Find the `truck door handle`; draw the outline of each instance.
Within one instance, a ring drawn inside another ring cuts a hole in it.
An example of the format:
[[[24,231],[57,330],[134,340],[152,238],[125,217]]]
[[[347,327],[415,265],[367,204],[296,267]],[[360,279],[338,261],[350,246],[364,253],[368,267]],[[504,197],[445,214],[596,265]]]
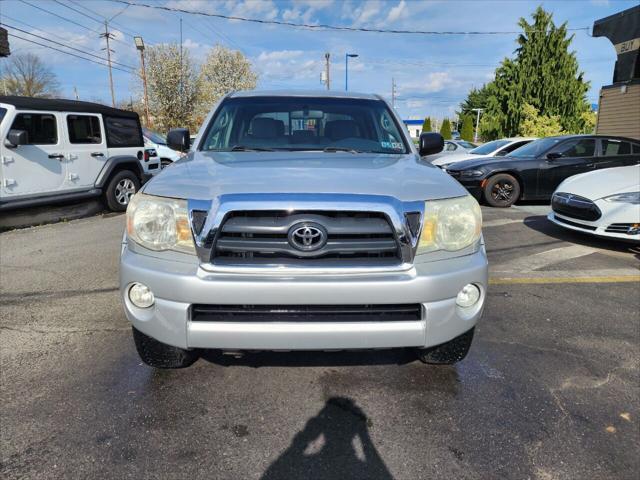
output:
[[[56,159],[60,160],[64,159],[64,155],[59,153],[53,153],[48,155],[48,158]]]
[[[104,154],[100,152],[94,152],[90,154],[92,155],[90,156],[95,157],[104,157]]]

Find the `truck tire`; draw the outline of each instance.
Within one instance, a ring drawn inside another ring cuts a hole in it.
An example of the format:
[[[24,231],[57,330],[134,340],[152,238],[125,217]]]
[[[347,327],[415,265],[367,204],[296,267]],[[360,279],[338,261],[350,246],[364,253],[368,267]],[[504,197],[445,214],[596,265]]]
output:
[[[137,352],[144,363],[154,368],[169,369],[185,368],[191,365],[198,359],[198,355],[193,351],[187,350],[162,343],[146,335],[132,326],[134,340]]]
[[[512,206],[518,199],[520,195],[521,189],[520,185],[517,179],[511,175],[505,173],[503,174],[496,174],[488,179],[483,190],[484,198],[489,205],[495,207],[504,208]]]
[[[474,334],[475,327],[468,331],[448,342],[437,346],[418,350],[419,359],[424,363],[442,365],[451,365],[456,363],[465,358],[470,348]]]
[[[104,195],[105,200],[109,209],[113,211],[125,211],[130,199],[140,188],[140,181],[136,174],[129,170],[121,170],[113,175],[107,185]]]

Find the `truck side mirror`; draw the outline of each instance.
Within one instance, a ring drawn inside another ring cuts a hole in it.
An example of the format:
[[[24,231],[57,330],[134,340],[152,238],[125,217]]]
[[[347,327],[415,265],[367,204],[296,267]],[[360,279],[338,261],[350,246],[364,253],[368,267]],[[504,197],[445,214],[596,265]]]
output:
[[[6,140],[6,146],[12,148],[17,147],[21,145],[27,145],[29,142],[28,136],[28,132],[24,130],[11,129],[8,134]]]
[[[429,132],[425,132],[420,135],[419,140],[419,155],[422,157],[433,154],[438,153],[442,151],[444,146],[444,140],[442,136],[438,133]]]
[[[169,148],[182,152],[187,152],[190,147],[190,134],[188,129],[184,128],[177,128],[169,131],[167,135],[167,144]]]

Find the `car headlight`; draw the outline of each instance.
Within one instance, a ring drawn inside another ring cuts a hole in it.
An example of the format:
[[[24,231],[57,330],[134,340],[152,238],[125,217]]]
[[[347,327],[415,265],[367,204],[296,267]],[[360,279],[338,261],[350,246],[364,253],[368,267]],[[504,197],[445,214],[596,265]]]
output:
[[[127,236],[145,248],[156,251],[173,250],[191,254],[195,254],[195,248],[189,223],[186,200],[153,196],[138,193],[131,199],[126,212]]]
[[[425,217],[417,251],[418,255],[438,250],[457,251],[475,243],[481,238],[482,216],[479,204],[471,195],[467,196],[449,199],[429,201],[425,202]]]
[[[636,204],[640,204],[640,192],[629,192],[625,193],[617,194],[609,196],[602,198],[606,201],[610,202],[623,203]]]
[[[466,171],[462,171],[460,175],[462,177],[474,178],[483,176],[484,172],[477,170],[470,170]]]

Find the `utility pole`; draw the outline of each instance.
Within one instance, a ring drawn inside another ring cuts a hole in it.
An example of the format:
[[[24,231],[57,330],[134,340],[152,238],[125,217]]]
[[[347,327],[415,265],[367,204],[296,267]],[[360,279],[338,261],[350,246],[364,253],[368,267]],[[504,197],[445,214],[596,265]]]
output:
[[[345,91],[348,91],[348,59],[351,58],[355,58],[359,56],[358,54],[353,54],[345,53]]]
[[[391,95],[392,101],[392,105],[395,109],[396,95],[396,85],[395,80],[392,76],[392,86]]]
[[[75,97],[76,102],[78,99],[79,101],[79,96],[78,94],[77,87],[74,85],[73,89]]]
[[[151,127],[149,111],[147,83],[145,62],[144,53],[145,45],[144,47],[144,42],[141,36],[135,36],[134,40],[136,47],[140,52],[141,68],[141,73],[143,84],[144,105],[145,121],[147,127]]]
[[[105,25],[105,32],[99,36],[105,38],[106,42],[106,47],[108,67],[109,78],[111,94],[112,102],[112,106],[115,107],[115,95],[114,90],[112,73],[111,54],[112,50],[110,48],[110,42],[109,44],[110,39],[114,37],[108,30],[108,22],[106,19],[104,23]]]
[[[477,142],[478,140],[478,131],[480,115],[481,113],[484,109],[482,108],[475,108],[471,110],[477,112],[477,118],[475,132],[474,141]]]
[[[325,53],[325,59],[326,85],[327,90],[330,90],[330,53]]]

